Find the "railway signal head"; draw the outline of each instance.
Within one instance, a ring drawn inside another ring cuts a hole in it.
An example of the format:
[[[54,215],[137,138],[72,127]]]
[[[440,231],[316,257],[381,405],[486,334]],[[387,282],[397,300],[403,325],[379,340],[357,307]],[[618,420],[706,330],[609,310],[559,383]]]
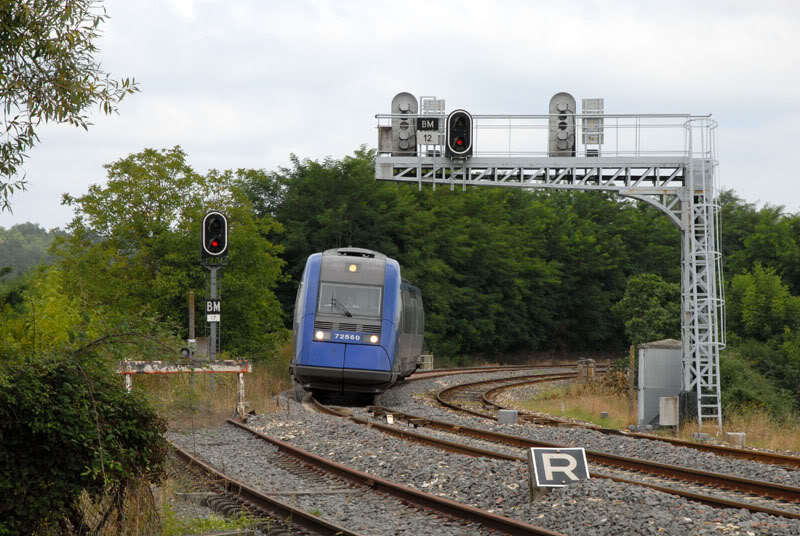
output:
[[[415,96],[407,92],[402,92],[393,97],[391,111],[394,117],[392,119],[392,155],[397,156],[412,156],[416,155],[416,128],[415,119],[418,112],[418,102]]]
[[[549,134],[548,153],[550,157],[571,156],[575,156],[575,119],[576,101],[569,93],[561,92],[556,94],[551,98],[549,108]]]
[[[473,118],[466,110],[455,110],[448,115],[447,122],[447,131],[446,135],[447,141],[445,155],[450,158],[464,158],[471,157],[473,153],[473,142],[472,138],[473,124]]]
[[[227,219],[223,213],[213,211],[206,214],[203,220],[202,231],[202,253],[203,257],[218,257],[227,256],[228,250],[228,224]]]

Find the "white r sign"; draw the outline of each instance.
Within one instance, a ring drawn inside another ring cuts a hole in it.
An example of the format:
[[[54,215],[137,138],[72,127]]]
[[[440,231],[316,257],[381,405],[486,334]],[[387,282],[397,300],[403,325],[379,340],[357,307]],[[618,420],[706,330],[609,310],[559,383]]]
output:
[[[566,448],[562,449],[552,448],[531,448],[528,453],[530,485],[531,489],[535,487],[559,487],[590,478],[584,448]]]

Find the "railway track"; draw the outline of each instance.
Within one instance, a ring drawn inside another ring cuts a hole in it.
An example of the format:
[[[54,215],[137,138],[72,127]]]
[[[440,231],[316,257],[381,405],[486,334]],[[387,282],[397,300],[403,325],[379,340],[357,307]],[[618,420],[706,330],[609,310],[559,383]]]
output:
[[[417,371],[404,380],[410,382],[439,377],[465,374],[503,372],[534,369],[573,369],[577,366],[574,364],[560,364],[556,365],[515,365],[493,366],[470,367],[443,369],[438,369],[427,371]]]
[[[635,438],[645,440],[655,440],[721,456],[780,466],[791,469],[800,469],[800,457],[721,445],[707,444],[647,434],[629,432],[587,424],[579,423],[531,412],[527,412],[515,407],[505,406],[495,401],[497,397],[504,392],[544,381],[536,378],[526,379],[517,377],[504,380],[493,380],[463,384],[438,391],[436,398],[441,405],[482,418],[497,420],[497,412],[501,409],[513,409],[518,411],[520,421],[538,425],[562,427],[566,426],[590,429],[600,433]],[[499,384],[486,390],[485,386]]]
[[[720,508],[739,508],[794,519],[800,519],[800,488],[743,478],[632,458],[628,458],[586,449],[587,460],[591,465],[591,477],[596,478],[605,478],[628,484],[640,485]],[[519,455],[495,451],[498,445],[526,449],[535,447],[566,448],[566,445],[537,441],[522,437],[465,426],[383,408],[374,408],[377,416],[391,414],[394,421],[407,423],[411,426],[444,432],[458,438],[467,438],[480,440],[486,444],[486,448],[474,447],[457,440],[449,440],[429,434],[415,432],[408,428],[386,425],[344,413],[337,413],[341,417],[346,417],[363,425],[376,427],[385,432],[412,441],[416,441],[445,450],[462,454],[526,462],[527,457]],[[728,497],[719,496],[719,489],[723,489]],[[675,483],[680,483],[685,489],[674,487]],[[789,505],[792,509],[787,509],[782,505]],[[337,412],[333,407],[328,411]]]
[[[227,516],[232,516],[243,513],[260,518],[255,527],[269,536],[305,534],[326,535],[358,536],[362,534],[328,521],[255,489],[226,475],[183,449],[172,443],[172,454],[181,466],[181,479],[193,481],[193,489],[207,491],[203,502],[213,509]]]
[[[717,473],[623,457],[596,451],[586,450],[587,460],[593,465],[591,473],[594,478],[606,478],[623,483],[643,486],[719,508],[738,508],[793,519],[800,519],[800,488]],[[310,403],[319,411],[347,418],[359,424],[379,429],[385,433],[445,450],[462,454],[526,462],[527,458],[511,451],[499,452],[496,445],[515,448],[548,447],[563,448],[567,445],[559,445],[445,422],[381,407],[372,407],[374,416],[392,415],[393,420],[406,422],[409,427],[384,424],[352,415],[348,411],[322,405],[311,398]],[[569,374],[551,374],[534,379],[512,378],[515,385],[575,377]],[[426,428],[453,435],[460,440],[450,440],[413,431],[410,426]],[[481,386],[477,391],[485,392],[485,386],[499,383],[503,380],[489,380],[474,383],[470,389],[474,396],[476,384]],[[464,444],[463,437],[486,443],[486,448]],[[445,389],[438,394],[448,391],[452,393],[458,390]]]
[[[465,525],[470,534],[497,531],[505,534],[522,535],[565,536],[561,533],[502,516],[474,507],[431,494],[353,469],[341,464],[331,461],[273,437],[264,434],[230,418],[227,423],[247,432],[277,448],[280,452],[292,457],[296,463],[311,467],[316,470],[346,481],[357,488],[369,493],[376,493],[388,496],[398,500],[415,510],[421,510],[445,517],[445,521],[454,522]]]

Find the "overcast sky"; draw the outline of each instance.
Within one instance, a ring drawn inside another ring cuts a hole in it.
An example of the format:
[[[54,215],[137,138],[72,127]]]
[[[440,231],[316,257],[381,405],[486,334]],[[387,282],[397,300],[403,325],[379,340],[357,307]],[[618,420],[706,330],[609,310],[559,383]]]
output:
[[[72,217],[71,209],[60,206],[61,193],[80,195],[106,179],[103,165],[144,149],[182,146],[195,170],[250,168],[274,169],[288,165],[290,153],[309,159],[342,158],[362,145],[377,146],[375,113],[388,113],[392,96],[401,91],[446,98],[447,109],[464,108],[476,114],[544,114],[552,94],[567,90],[577,98],[604,97],[606,113],[674,113],[711,114],[719,123],[720,184],[752,202],[784,205],[789,212],[800,212],[800,179],[793,170],[800,122],[800,2],[786,1],[503,1],[302,1],[106,0],[109,16],[100,45],[102,66],[116,77],[135,77],[143,91],[124,100],[118,116],[103,116],[95,111],[89,132],[58,124],[40,129],[40,142],[25,163],[29,187],[12,198],[14,214],[0,213],[0,227],[33,220],[48,229],[66,224]]]

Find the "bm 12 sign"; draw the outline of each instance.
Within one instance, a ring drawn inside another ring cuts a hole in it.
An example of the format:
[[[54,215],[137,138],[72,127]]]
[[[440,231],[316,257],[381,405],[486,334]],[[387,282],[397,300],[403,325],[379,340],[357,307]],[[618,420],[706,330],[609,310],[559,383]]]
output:
[[[416,119],[417,133],[417,142],[421,145],[442,145],[439,129],[439,117],[419,117]]]
[[[209,300],[206,300],[206,306],[207,322],[219,322],[221,315],[221,304],[219,299],[213,299]]]

